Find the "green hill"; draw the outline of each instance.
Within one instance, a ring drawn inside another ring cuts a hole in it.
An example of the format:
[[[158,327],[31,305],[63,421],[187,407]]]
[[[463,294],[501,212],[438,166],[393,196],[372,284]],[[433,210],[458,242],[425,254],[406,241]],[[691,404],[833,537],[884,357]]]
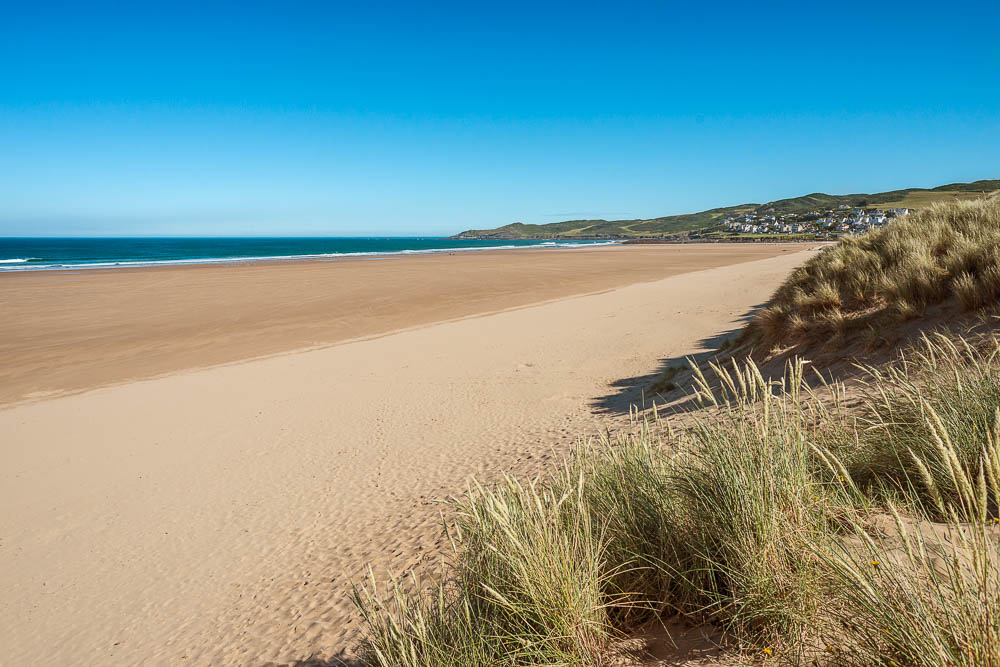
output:
[[[727,216],[754,211],[781,214],[798,213],[835,208],[841,205],[864,207],[899,207],[918,208],[934,202],[976,198],[987,192],[1000,191],[1000,180],[982,180],[969,183],[955,183],[932,188],[912,188],[879,193],[836,195],[817,193],[760,204],[752,203],[712,209],[701,212],[645,219],[623,220],[574,220],[537,225],[517,222],[494,229],[466,230],[452,238],[523,239],[579,238],[632,238],[669,236],[713,227]]]

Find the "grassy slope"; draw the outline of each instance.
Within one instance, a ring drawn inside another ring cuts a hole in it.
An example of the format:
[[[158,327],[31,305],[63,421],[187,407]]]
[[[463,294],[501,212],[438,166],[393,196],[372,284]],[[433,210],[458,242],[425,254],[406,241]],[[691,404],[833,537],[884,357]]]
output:
[[[625,236],[629,237],[648,236],[658,236],[709,227],[728,215],[751,211],[756,208],[757,204],[746,204],[737,206],[717,208],[702,212],[650,219],[620,220],[616,221],[598,220],[572,220],[542,225],[514,223],[494,229],[482,230],[468,230],[456,236],[460,238],[547,238],[560,237]]]
[[[868,332],[874,337],[904,321],[919,318],[929,306],[956,299],[967,311],[994,304],[1000,296],[1000,193],[984,199],[938,203],[865,235],[842,240],[797,269],[756,316],[743,337],[756,347],[771,349],[808,345],[818,340],[838,341],[857,332]]]
[[[817,209],[837,207],[841,204],[888,207],[899,206],[917,208],[937,202],[979,197],[981,193],[1000,190],[1000,180],[983,180],[970,183],[955,183],[928,189],[915,188],[872,194],[831,195],[818,193],[762,204],[746,204],[712,209],[702,212],[646,219],[607,221],[603,220],[572,220],[541,225],[516,223],[493,229],[467,230],[455,236],[459,238],[492,238],[513,239],[552,238],[665,236],[712,227],[726,216],[756,210],[764,211],[771,208],[777,213],[798,213]]]

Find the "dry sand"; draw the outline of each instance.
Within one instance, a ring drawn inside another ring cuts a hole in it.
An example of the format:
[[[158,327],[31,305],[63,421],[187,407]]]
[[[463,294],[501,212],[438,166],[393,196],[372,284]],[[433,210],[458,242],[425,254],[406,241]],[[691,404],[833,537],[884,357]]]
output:
[[[0,664],[232,664],[291,663],[351,649],[359,626],[346,594],[370,561],[381,572],[423,567],[439,553],[438,498],[460,492],[473,474],[487,479],[501,472],[531,474],[579,437],[624,417],[629,399],[665,359],[695,353],[710,339],[735,328],[749,309],[765,300],[789,270],[810,256],[803,246],[642,246],[588,251],[501,253],[379,262],[324,263],[18,276],[0,276],[0,304],[24,308],[5,311],[0,373],[8,402],[38,391],[78,392],[70,395],[10,404],[0,414]],[[183,369],[380,333],[374,338],[195,370]],[[34,338],[9,323],[40,327]]]

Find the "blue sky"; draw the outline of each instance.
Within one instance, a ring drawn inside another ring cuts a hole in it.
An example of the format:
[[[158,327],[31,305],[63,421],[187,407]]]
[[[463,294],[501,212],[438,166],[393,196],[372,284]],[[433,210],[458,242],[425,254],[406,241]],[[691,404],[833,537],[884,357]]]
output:
[[[0,28],[0,235],[363,235],[450,234],[466,228],[589,217],[649,217],[807,193],[872,191],[1000,177],[1000,2],[964,3],[523,3],[231,3],[22,3],[6,5]]]

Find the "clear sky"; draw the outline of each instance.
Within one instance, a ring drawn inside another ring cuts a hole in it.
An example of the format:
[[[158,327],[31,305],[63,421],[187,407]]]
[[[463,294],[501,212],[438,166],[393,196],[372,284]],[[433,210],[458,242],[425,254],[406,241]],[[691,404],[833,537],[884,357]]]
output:
[[[865,192],[1000,177],[1000,2],[963,3],[728,2],[654,3],[304,3],[8,3],[0,20],[0,235],[431,235],[518,221],[540,223],[564,219],[649,217],[814,192]]]

